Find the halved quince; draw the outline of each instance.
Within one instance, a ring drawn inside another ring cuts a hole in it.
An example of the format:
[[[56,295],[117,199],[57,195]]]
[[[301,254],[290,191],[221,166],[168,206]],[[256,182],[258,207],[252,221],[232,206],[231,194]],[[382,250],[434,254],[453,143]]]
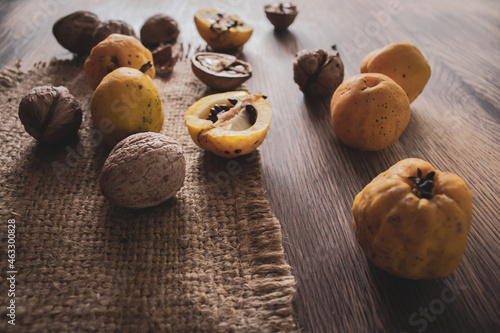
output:
[[[251,95],[244,91],[232,91],[203,97],[188,108],[184,117],[191,137],[196,145],[219,156],[232,158],[250,153],[256,149],[264,140],[268,131],[272,117],[272,109],[265,99],[265,96],[259,94]]]
[[[216,51],[236,49],[244,45],[250,38],[253,32],[253,26],[242,21],[238,15],[229,15],[221,12],[215,9],[200,9],[195,14],[194,20],[197,28],[201,36],[207,43],[211,47]]]

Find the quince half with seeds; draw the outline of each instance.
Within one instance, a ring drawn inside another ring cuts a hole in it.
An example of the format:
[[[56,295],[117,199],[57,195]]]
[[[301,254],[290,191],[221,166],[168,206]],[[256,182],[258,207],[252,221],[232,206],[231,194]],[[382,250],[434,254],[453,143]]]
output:
[[[238,15],[229,15],[221,12],[215,9],[201,9],[196,12],[194,19],[197,28],[201,36],[207,43],[211,47],[216,51],[237,49],[243,46],[250,38],[253,32],[253,26],[242,21]]]
[[[232,91],[203,97],[188,108],[184,117],[191,137],[196,145],[219,156],[233,158],[253,152],[264,141],[272,119],[272,108],[261,94],[251,95],[244,91]]]

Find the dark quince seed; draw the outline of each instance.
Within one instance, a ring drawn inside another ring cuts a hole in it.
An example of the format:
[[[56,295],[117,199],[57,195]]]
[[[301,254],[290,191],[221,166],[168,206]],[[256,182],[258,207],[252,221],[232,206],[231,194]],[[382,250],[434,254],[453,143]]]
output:
[[[217,104],[214,105],[215,110],[217,110],[217,112],[220,112],[224,110]]]
[[[210,114],[208,118],[208,120],[212,121],[214,124],[218,119],[217,115],[211,114]]]
[[[238,100],[233,98],[229,98],[228,100],[233,106],[237,104]]]
[[[249,121],[250,125],[254,125],[256,121],[257,116],[256,114],[256,110],[254,106],[250,104],[247,104],[245,107],[246,110],[249,114]]]
[[[247,104],[245,107],[247,112],[252,113],[256,113],[255,107],[251,104]]]

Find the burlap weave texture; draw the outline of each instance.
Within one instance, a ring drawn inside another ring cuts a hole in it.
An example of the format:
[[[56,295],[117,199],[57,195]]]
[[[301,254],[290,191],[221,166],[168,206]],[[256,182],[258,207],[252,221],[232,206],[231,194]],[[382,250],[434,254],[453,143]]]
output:
[[[165,124],[161,132],[174,138],[183,146],[187,163],[185,184],[174,198],[154,208],[139,210],[132,210],[111,206],[100,193],[97,178],[110,149],[103,144],[92,128],[89,107],[92,92],[85,81],[80,63],[66,61],[39,65],[27,72],[5,69],[0,73],[1,110],[0,135],[0,154],[1,240],[2,254],[7,247],[6,220],[16,219],[16,331],[37,332],[115,331],[120,332],[217,332],[221,331],[256,332],[291,331],[295,329],[292,306],[295,282],[283,253],[280,225],[270,211],[262,186],[259,153],[232,160],[226,160],[202,151],[192,143],[183,120],[183,115],[188,106],[207,93],[206,88],[192,74],[187,61],[179,61],[171,77],[155,79],[165,106]],[[82,103],[84,119],[77,139],[68,145],[48,146],[39,144],[25,132],[17,116],[18,106],[23,94],[31,88],[42,84],[64,85]],[[7,330],[7,281],[1,278],[0,332]],[[7,259],[5,255],[1,260],[3,273]]]

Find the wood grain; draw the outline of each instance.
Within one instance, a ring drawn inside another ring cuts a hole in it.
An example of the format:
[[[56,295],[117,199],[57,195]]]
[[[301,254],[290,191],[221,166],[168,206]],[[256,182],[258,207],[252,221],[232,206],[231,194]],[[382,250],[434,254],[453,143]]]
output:
[[[255,26],[254,34],[244,49],[243,57],[253,65],[254,74],[248,85],[249,91],[266,93],[274,112],[274,119],[266,141],[262,146],[264,180],[271,207],[282,224],[286,253],[299,283],[295,307],[298,322],[303,332],[493,332],[500,331],[500,278],[499,184],[495,178],[500,170],[500,92],[500,1],[481,0],[473,2],[442,0],[404,1],[296,1],[300,14],[288,31],[276,33],[265,17],[263,9],[265,1],[220,0],[211,2],[210,6],[239,14]],[[351,224],[351,207],[354,196],[374,177],[398,161],[408,157],[417,157],[427,160],[439,169],[453,172],[464,178],[472,191],[474,214],[466,253],[457,271],[448,278],[428,281],[412,281],[394,277],[375,268],[369,263],[355,241]],[[358,74],[361,60],[371,50],[396,41],[411,42],[421,49],[431,65],[432,76],[423,93],[412,105],[412,118],[401,138],[389,148],[379,152],[361,152],[350,149],[339,142],[330,124],[329,99],[306,99],[293,81],[292,65],[296,52],[302,49],[328,48],[335,43],[345,64],[346,77]],[[93,11],[103,19],[123,19],[139,30],[143,22],[154,13],[167,13],[179,22],[182,42],[197,46],[205,45],[194,27],[192,18],[196,9],[210,5],[202,1],[172,1],[157,3],[151,0],[135,1],[78,1],[56,0],[41,2],[31,1],[4,1],[0,3],[0,66],[13,65],[17,59],[22,59],[22,68],[29,68],[33,62],[73,56],[57,44],[51,33],[52,24],[58,17],[80,9]]]

